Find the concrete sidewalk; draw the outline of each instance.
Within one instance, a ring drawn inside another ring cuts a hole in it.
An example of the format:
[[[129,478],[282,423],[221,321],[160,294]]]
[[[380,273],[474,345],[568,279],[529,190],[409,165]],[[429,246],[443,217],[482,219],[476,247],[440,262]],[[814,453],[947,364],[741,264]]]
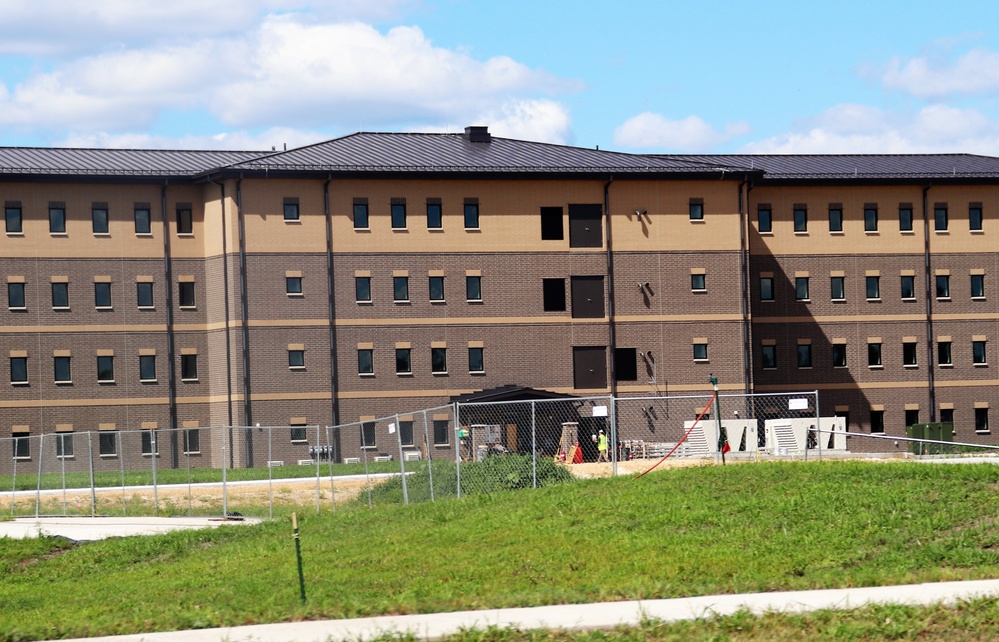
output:
[[[260,523],[261,519],[251,518],[242,518],[238,520],[202,517],[173,517],[169,518],[151,517],[29,517],[0,522],[0,538],[7,537],[19,539],[27,537],[36,537],[40,535],[63,537],[75,541],[94,541],[112,537],[159,534],[179,530],[214,528],[225,525],[249,525]]]
[[[803,612],[825,609],[851,609],[866,605],[891,603],[915,605],[928,605],[988,596],[999,596],[999,579],[897,586],[710,596],[672,599],[471,611],[447,613],[269,624],[223,628],[90,638],[89,642],[321,642],[341,640],[367,640],[384,633],[410,632],[422,639],[431,640],[469,628],[510,627],[521,629],[600,629],[623,625],[634,625],[647,618],[669,621],[688,620],[714,615],[729,615],[743,609],[759,614],[766,612]]]

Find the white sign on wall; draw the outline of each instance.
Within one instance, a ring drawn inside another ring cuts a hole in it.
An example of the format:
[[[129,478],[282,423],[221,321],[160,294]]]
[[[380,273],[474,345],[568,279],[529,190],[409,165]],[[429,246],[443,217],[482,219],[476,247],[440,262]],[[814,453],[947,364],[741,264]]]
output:
[[[808,410],[809,401],[807,398],[790,398],[789,401],[789,410]]]

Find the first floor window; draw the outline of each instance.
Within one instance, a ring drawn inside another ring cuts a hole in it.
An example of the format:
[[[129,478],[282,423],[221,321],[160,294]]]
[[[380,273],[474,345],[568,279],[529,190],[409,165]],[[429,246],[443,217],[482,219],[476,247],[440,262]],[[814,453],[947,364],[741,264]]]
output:
[[[198,380],[198,375],[197,354],[181,354],[181,376],[182,380]]]
[[[435,445],[446,445],[450,443],[449,438],[450,432],[448,420],[433,420],[433,437]]]
[[[200,430],[195,428],[196,429],[185,429],[183,432],[183,452],[186,454],[200,453]]]
[[[361,448],[372,448],[376,446],[376,426],[375,422],[363,422],[361,428]]]
[[[26,459],[30,458],[30,438],[25,435],[15,434],[12,441],[13,447],[12,457],[16,459]]]
[[[97,356],[97,376],[99,382],[114,382],[114,356]]]
[[[57,457],[64,458],[68,458],[73,457],[74,453],[73,435],[64,433],[56,433],[56,451]]]
[[[400,443],[404,446],[414,446],[414,436],[413,432],[414,422],[410,420],[404,421],[400,420],[399,425],[399,435]]]
[[[872,367],[882,366],[882,343],[868,343],[868,365]]]
[[[363,375],[366,374],[374,374],[373,365],[373,349],[358,349],[357,353],[358,367],[358,373]]]
[[[872,410],[870,416],[870,425],[871,433],[884,433],[884,410]]]
[[[307,427],[303,425],[292,425],[290,428],[290,438],[291,442],[296,443],[307,442]]]
[[[988,408],[975,408],[975,429],[977,433],[985,433],[989,432],[988,412]]]
[[[154,453],[158,455],[158,448],[156,431],[152,430],[143,430],[141,433],[141,454],[147,456],[152,456]]]
[[[113,431],[103,431],[99,433],[99,454],[104,457],[117,455],[117,432]]]
[[[704,361],[708,360],[708,344],[699,342],[692,344],[693,352],[693,359],[696,361]]]
[[[446,348],[442,347],[433,347],[431,350],[431,354],[432,372],[436,374],[446,374],[447,372]]]
[[[396,356],[396,374],[412,374],[411,349],[407,348],[397,348],[395,352]]]
[[[799,344],[797,347],[797,362],[799,368],[812,368],[812,346],[809,344]]]
[[[469,371],[475,373],[480,372],[484,372],[484,349],[481,347],[473,347],[468,349]]]

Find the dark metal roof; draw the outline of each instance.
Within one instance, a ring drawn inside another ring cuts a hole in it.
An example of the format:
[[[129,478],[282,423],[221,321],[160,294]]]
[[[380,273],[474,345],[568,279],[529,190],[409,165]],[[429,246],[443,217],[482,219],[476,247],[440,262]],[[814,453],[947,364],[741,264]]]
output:
[[[728,165],[764,171],[764,180],[848,179],[921,179],[944,178],[999,178],[999,158],[968,154],[905,154],[895,155],[883,154],[829,155],[672,155],[668,157],[694,163],[704,163],[708,165]]]
[[[385,133],[358,133],[317,144],[246,161],[232,166],[228,169],[280,171],[390,172],[570,173],[700,173],[732,171],[732,168],[691,161],[678,157],[639,155],[493,137],[490,142],[471,142],[459,134]]]
[[[556,399],[576,399],[574,395],[553,392],[545,390],[511,384],[500,387],[454,396],[449,399],[449,403],[481,403],[507,401],[545,400]]]
[[[158,177],[193,176],[219,166],[245,161],[271,152],[196,151],[174,150],[143,150],[109,149],[0,147],[0,174],[57,175],[89,176]]]

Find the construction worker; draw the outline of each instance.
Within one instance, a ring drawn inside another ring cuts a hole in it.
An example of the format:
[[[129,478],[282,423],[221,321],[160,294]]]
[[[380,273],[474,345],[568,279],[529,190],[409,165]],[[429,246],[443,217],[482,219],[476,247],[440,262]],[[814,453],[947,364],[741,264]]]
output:
[[[598,457],[597,462],[609,462],[608,455],[608,440],[605,434],[604,430],[600,430],[598,437]]]

